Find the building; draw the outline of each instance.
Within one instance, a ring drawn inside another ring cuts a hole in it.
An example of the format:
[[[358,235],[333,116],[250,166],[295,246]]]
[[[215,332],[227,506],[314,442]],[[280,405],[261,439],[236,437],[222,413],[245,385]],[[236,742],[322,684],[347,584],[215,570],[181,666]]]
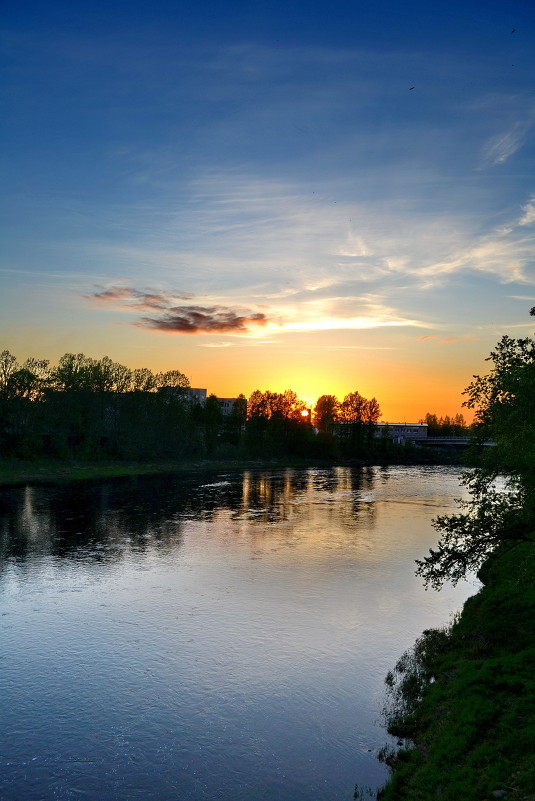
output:
[[[190,398],[198,403],[203,406],[206,404],[207,394],[207,389],[203,388],[188,388],[187,393]]]
[[[405,445],[409,443],[414,445],[423,444],[422,441],[427,439],[427,433],[428,425],[420,423],[395,423],[381,422],[376,424],[375,434],[375,438],[387,437],[397,444]]]
[[[222,414],[225,416],[229,415],[232,411],[236,398],[218,398]]]

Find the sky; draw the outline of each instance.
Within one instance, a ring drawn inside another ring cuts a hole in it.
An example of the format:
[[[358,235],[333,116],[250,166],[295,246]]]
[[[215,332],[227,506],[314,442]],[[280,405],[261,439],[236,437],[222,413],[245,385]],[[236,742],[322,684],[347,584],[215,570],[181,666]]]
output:
[[[535,5],[530,2],[313,2],[116,2],[8,2],[1,20],[1,158],[0,345],[22,360],[30,356],[56,361],[66,352],[108,357],[131,367],[183,371],[194,385],[226,398],[258,390],[293,390],[309,404],[322,394],[344,395],[355,390],[379,400],[385,421],[416,421],[429,412],[441,415],[462,412],[463,388],[490,368],[485,359],[502,334],[519,337],[534,333],[529,311],[535,301]]]

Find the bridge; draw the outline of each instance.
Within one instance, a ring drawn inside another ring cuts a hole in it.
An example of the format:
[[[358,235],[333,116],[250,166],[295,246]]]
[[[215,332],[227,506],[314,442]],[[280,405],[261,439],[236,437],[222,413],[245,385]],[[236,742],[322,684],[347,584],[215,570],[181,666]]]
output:
[[[471,442],[471,437],[455,436],[428,436],[418,440],[418,445],[432,447],[438,447],[442,448],[446,447],[459,448],[467,448]],[[482,447],[491,447],[497,444],[493,441],[488,440],[482,443]]]

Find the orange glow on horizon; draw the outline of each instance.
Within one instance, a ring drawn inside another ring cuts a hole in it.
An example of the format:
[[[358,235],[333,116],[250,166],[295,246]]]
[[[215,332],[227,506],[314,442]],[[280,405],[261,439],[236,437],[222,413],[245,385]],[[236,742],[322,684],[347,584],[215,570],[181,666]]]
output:
[[[256,390],[282,393],[292,389],[312,410],[321,395],[333,395],[341,402],[348,393],[356,391],[368,399],[376,397],[381,409],[381,420],[385,422],[418,422],[428,412],[440,416],[462,414],[467,422],[472,422],[473,412],[463,407],[463,392],[475,373],[485,374],[488,369],[484,359],[494,343],[490,334],[487,345],[469,342],[439,346],[411,338],[399,339],[398,346],[387,347],[382,332],[374,334],[369,347],[355,347],[343,344],[354,339],[341,337],[330,346],[323,336],[291,335],[271,343],[234,342],[225,347],[208,346],[211,341],[206,337],[161,338],[134,331],[134,336],[126,327],[116,330],[114,341],[101,339],[99,331],[90,347],[83,335],[69,338],[69,347],[64,346],[65,337],[58,336],[47,342],[44,334],[29,341],[5,343],[21,362],[27,357],[48,358],[54,365],[65,352],[82,352],[95,359],[104,355],[132,369],[146,367],[155,372],[178,369],[188,377],[191,386],[204,388],[220,397],[236,397],[241,393],[247,398]],[[38,340],[43,347],[35,347]]]

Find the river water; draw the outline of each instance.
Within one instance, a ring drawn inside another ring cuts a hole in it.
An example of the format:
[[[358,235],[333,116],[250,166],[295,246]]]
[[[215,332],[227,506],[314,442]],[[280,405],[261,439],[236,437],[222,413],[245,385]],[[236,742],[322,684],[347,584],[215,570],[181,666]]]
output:
[[[425,555],[437,538],[430,519],[455,507],[454,498],[460,496],[459,469],[448,467],[351,468],[288,470],[129,479],[0,491],[0,710],[0,800],[5,801],[42,801],[89,798],[104,801],[352,801],[355,783],[377,788],[388,774],[376,758],[377,750],[389,740],[381,724],[385,674],[424,628],[445,624],[477,586],[476,581],[427,593],[414,575],[414,559]]]

